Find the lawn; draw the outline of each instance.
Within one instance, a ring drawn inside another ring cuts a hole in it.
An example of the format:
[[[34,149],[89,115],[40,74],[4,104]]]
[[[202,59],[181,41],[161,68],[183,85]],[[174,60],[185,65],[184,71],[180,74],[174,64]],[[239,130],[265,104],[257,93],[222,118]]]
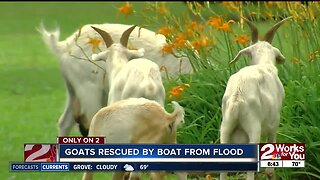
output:
[[[0,2],[0,9],[1,18],[0,39],[0,107],[1,111],[0,116],[0,120],[3,124],[0,128],[0,179],[80,179],[83,173],[12,173],[8,172],[9,162],[16,161],[23,161],[23,143],[55,143],[57,135],[57,121],[63,110],[65,99],[65,91],[63,79],[60,73],[57,58],[50,53],[44,45],[40,36],[36,29],[42,19],[49,28],[54,28],[55,23],[59,25],[61,30],[61,40],[67,37],[83,24],[92,23],[125,23],[129,24],[138,23],[142,20],[137,17],[133,16],[126,18],[122,14],[117,15],[118,9],[124,2],[95,2],[91,3],[77,2]],[[134,7],[138,9],[143,7],[144,3],[133,3]],[[73,130],[72,135],[80,135],[77,130]],[[97,177],[105,177],[104,173],[98,173]],[[183,6],[181,2],[176,4]]]

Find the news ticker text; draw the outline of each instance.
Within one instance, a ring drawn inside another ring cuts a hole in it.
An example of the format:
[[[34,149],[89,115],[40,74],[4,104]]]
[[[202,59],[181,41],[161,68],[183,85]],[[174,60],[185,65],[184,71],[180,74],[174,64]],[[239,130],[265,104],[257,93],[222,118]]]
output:
[[[49,171],[53,172],[70,171],[156,171],[160,170],[165,171],[175,171],[179,170],[196,171],[258,171],[259,166],[257,162],[247,162],[225,163],[216,162],[196,163],[180,163],[176,162],[162,163],[151,163],[147,162],[135,163],[120,163],[116,162],[114,163],[110,162],[106,163],[102,162],[63,162],[35,163],[27,163],[11,162],[10,165],[10,171],[21,172],[36,172]]]

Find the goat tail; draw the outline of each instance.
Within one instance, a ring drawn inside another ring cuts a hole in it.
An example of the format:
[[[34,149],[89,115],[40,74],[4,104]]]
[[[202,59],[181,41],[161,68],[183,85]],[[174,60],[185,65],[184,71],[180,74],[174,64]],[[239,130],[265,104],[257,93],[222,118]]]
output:
[[[229,123],[235,124],[237,123],[236,120],[237,122],[237,117],[239,117],[239,108],[240,104],[239,102],[235,102],[229,105],[225,114],[226,118],[227,117],[226,119],[228,119]]]
[[[60,55],[65,51],[66,51],[66,46],[61,42],[59,42],[60,32],[59,28],[60,27],[56,26],[55,30],[54,30],[50,32],[46,30],[44,25],[43,21],[41,21],[39,26],[37,29],[37,30],[42,36],[43,41],[53,54]]]
[[[179,125],[184,123],[184,118],[185,112],[183,108],[183,107],[180,106],[176,101],[172,101],[172,106],[173,104],[174,111],[170,114],[169,115],[168,120],[169,118],[169,122],[174,124],[174,127],[180,126]]]

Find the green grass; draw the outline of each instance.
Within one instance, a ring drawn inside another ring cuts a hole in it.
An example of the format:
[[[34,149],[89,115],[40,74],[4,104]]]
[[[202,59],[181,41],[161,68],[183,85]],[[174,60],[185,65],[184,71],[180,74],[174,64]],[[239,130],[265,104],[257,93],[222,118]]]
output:
[[[58,132],[57,129],[57,121],[63,110],[65,102],[65,89],[63,79],[60,72],[57,58],[50,53],[44,45],[40,36],[36,29],[42,19],[50,29],[56,22],[60,27],[61,31],[61,35],[60,39],[64,39],[72,33],[83,24],[92,23],[102,23],[106,22],[113,23],[141,24],[142,20],[135,16],[129,16],[127,19],[122,15],[117,16],[117,8],[121,6],[124,2],[96,2],[92,3],[76,2],[38,2],[0,2],[0,9],[1,18],[0,39],[0,119],[1,124],[0,129],[1,134],[0,139],[0,179],[19,179],[23,180],[32,179],[81,179],[83,173],[13,173],[8,171],[9,167],[9,162],[23,161],[23,143],[55,143]],[[110,173],[96,173],[95,177],[99,178],[110,179]],[[133,3],[135,9],[141,9],[145,3]],[[72,131],[72,135],[80,135],[76,129]],[[175,3],[180,6],[183,3]]]
[[[286,95],[283,104],[280,125],[277,135],[277,142],[302,142],[306,144],[306,164],[305,168],[285,168],[276,170],[277,176],[281,179],[318,179],[320,172],[318,167],[320,166],[320,130],[319,111],[320,103],[319,99],[320,95],[319,71],[320,65],[320,55],[315,56],[311,62],[309,58],[310,53],[319,51],[320,27],[320,23],[319,19],[312,20],[307,18],[306,20],[297,22],[291,21],[284,24],[277,32],[272,44],[279,49],[286,58],[286,63],[281,65],[277,65],[279,72],[279,76],[284,86]],[[182,83],[190,83],[190,88],[186,88],[179,101],[186,111],[186,122],[184,127],[179,133],[179,143],[219,143],[219,128],[222,117],[221,112],[221,102],[227,81],[229,76],[248,64],[248,58],[244,56],[234,65],[228,64],[236,54],[242,47],[232,41],[235,35],[244,34],[249,34],[250,30],[245,24],[244,30],[240,30],[238,23],[231,26],[234,33],[227,33],[216,30],[206,25],[203,33],[210,38],[216,39],[216,43],[211,47],[204,51],[200,51],[200,55],[196,56],[189,48],[182,49],[185,53],[196,66],[197,72],[191,75],[186,75],[181,77]],[[208,11],[202,10],[204,15],[216,17],[218,15],[226,19],[232,15],[238,17],[235,11],[228,12],[224,10],[213,5],[212,10],[220,13],[208,15]],[[269,20],[264,22],[260,21],[255,22],[261,35],[273,24],[277,21]],[[188,23],[183,24],[181,28],[179,23],[169,21],[165,21],[167,26],[172,26],[177,29],[179,27],[178,33],[183,33],[188,26]],[[248,8],[244,2],[243,6],[244,12],[258,12],[259,8],[255,6]],[[198,20],[199,24],[205,25],[207,17],[203,18],[200,13]],[[171,87],[181,84],[179,82],[173,81],[166,86]],[[287,15],[286,8],[282,6],[279,11]],[[297,63],[292,61],[295,57],[301,60]],[[177,32],[173,32],[173,39],[175,39]]]

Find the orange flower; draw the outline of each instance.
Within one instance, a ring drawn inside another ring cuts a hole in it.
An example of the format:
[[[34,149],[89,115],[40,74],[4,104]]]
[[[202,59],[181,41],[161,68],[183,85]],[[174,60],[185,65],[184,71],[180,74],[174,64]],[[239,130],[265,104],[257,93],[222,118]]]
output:
[[[199,51],[201,46],[199,41],[192,41],[191,43],[192,47]]]
[[[164,28],[160,28],[158,31],[158,33],[164,35],[166,37],[168,37],[171,32],[171,29],[167,27],[162,27]]]
[[[180,94],[183,92],[185,87],[190,87],[190,85],[188,84],[183,84],[172,88],[169,93],[169,101],[171,102],[173,97],[180,98]]]
[[[173,53],[173,46],[169,44],[167,44],[163,46],[161,50],[164,55],[164,53],[171,54]]]
[[[204,26],[203,28],[203,25],[200,24],[200,26],[196,21],[192,21],[191,24],[191,28],[195,31],[199,30],[203,30]]]
[[[184,35],[180,33],[181,34],[178,34],[177,38],[172,42],[174,43],[172,43],[174,47],[179,47],[183,48],[186,47],[185,43],[185,39],[186,39]]]
[[[96,38],[92,38],[88,36],[89,40],[87,43],[87,44],[91,44],[92,46],[92,52],[95,52],[96,50],[99,46],[99,44],[103,41],[101,40]]]
[[[216,18],[210,17],[207,23],[209,25],[215,28],[217,28],[221,26],[222,21],[221,17],[214,17]]]
[[[127,2],[117,10],[119,10],[119,13],[125,14],[126,18],[127,17],[133,13],[133,9],[132,5],[128,2]]]
[[[219,27],[216,29],[221,30],[222,30],[226,32],[232,32],[232,30],[231,30],[229,25],[230,23],[234,23],[236,22],[232,20],[228,20],[230,21],[224,23]]]
[[[203,47],[205,47],[209,45],[209,41],[207,37],[206,36],[202,36],[202,38],[200,40],[200,45]]]
[[[249,42],[249,37],[246,35],[241,35],[236,37],[232,40],[235,42],[238,42],[244,46]]]
[[[187,25],[186,26],[186,32],[185,30],[186,37],[192,37],[195,32],[198,33],[198,31],[202,31],[204,30],[204,26],[200,24],[199,25],[196,21],[192,21],[191,24]]]
[[[192,47],[199,51],[201,48],[207,47],[210,43],[209,39],[205,36],[203,35],[201,38],[191,42]]]

